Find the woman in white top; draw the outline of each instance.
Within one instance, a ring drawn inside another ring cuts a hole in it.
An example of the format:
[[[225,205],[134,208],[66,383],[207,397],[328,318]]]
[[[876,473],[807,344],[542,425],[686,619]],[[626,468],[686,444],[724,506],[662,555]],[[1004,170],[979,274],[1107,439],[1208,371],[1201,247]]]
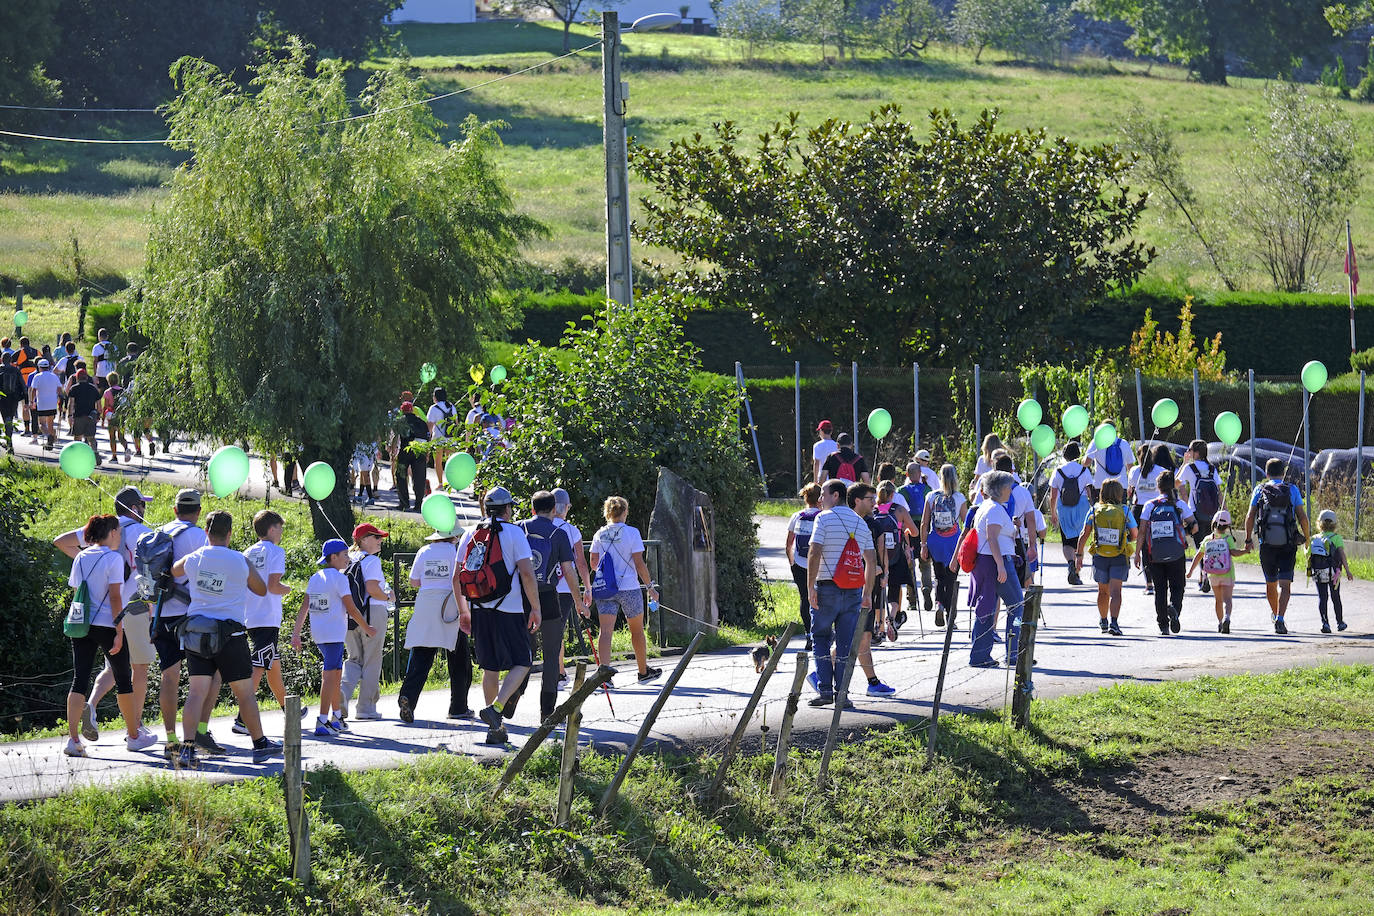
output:
[[[1161,475],[1173,469],[1172,453],[1162,444],[1155,446],[1143,442],[1138,451],[1137,464],[1131,468],[1128,478],[1127,505],[1132,507],[1137,524],[1141,524],[1142,507],[1160,495],[1159,482]],[[1146,582],[1146,595],[1153,594],[1154,584],[1147,550],[1143,549],[1136,559],[1143,572]]]
[[[799,493],[806,507],[793,514],[788,524],[785,549],[795,584],[798,590],[800,614],[806,634],[805,651],[812,651],[812,642],[810,634],[812,609],[809,602],[806,559],[816,516],[822,511],[819,504],[822,488],[813,482],[804,486]]]
[[[451,532],[435,532],[426,537],[426,543],[417,553],[410,572],[409,585],[417,591],[413,612],[406,630],[404,646],[410,652],[398,700],[401,720],[407,723],[414,722],[414,710],[426,682],[438,648],[447,651],[450,685],[449,718],[471,718],[467,700],[472,674],[468,633],[471,627],[470,613],[461,608],[452,586],[457,557],[456,541],[464,532],[459,528]]]
[[[970,662],[973,667],[998,668],[998,663],[991,655],[998,598],[1002,600],[1007,609],[1007,641],[1009,661],[1015,658],[1017,634],[1023,595],[1020,581],[1015,570],[1015,529],[1011,516],[1003,506],[1010,500],[1015,479],[1011,473],[993,470],[984,475],[983,487],[986,498],[976,512],[973,523],[978,540],[978,556],[972,574],[974,599],[975,623]]]
[[[975,469],[974,478],[975,483],[983,475],[993,469],[995,463],[993,457],[994,451],[1006,449],[1000,437],[993,433],[989,433],[984,437]]]
[[[119,551],[122,533],[118,517],[113,515],[91,516],[82,533],[83,542],[89,545],[75,557],[68,583],[77,590],[84,581],[87,591],[86,608],[77,608],[74,600],[68,619],[89,613],[89,632],[84,636],[72,638],[73,677],[66,703],[69,739],[63,751],[67,756],[84,757],[88,753],[79,736],[82,716],[92,684],[94,659],[98,649],[105,653],[114,676],[119,707],[126,726],[126,748],[134,752],[155,744],[158,739],[150,732],[140,732],[141,712],[134,703],[131,667],[128,648],[124,643],[122,593],[125,579],[123,555]]]
[[[661,670],[647,666],[647,645],[644,630],[644,601],[639,592],[642,582],[649,601],[657,602],[658,596],[643,556],[644,545],[640,531],[625,522],[628,512],[628,501],[620,496],[611,496],[604,501],[603,514],[607,524],[596,532],[591,543],[590,567],[594,577],[593,591],[601,589],[602,572],[601,559],[609,555],[615,568],[615,584],[605,583],[606,589],[615,588],[614,594],[596,600],[600,626],[598,641],[598,658],[604,660],[610,658],[612,633],[619,613],[623,613],[628,625],[638,668],[638,678],[642,683],[661,676]]]
[[[441,443],[445,446],[452,444],[450,436],[450,426],[456,422],[458,408],[447,400],[446,388],[435,387],[432,392],[433,402],[426,415],[431,441]],[[445,447],[435,449],[432,456],[440,490],[446,490],[448,485],[444,476],[444,466],[452,450]]]

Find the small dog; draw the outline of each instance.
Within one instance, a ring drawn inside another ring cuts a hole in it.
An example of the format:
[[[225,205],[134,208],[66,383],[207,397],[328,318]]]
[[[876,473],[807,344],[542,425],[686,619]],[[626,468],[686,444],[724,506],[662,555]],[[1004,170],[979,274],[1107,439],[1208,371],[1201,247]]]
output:
[[[766,639],[765,645],[759,646],[755,648],[750,652],[755,666],[756,673],[761,673],[764,669],[773,652],[777,650],[778,644],[778,637],[769,635]]]

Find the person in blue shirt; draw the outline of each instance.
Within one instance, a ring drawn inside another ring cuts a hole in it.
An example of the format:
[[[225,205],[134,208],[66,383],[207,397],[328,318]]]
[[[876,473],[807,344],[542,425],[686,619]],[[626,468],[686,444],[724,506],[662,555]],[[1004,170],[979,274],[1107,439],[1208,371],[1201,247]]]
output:
[[[1257,534],[1259,539],[1259,554],[1266,585],[1266,595],[1270,605],[1275,633],[1282,635],[1287,633],[1284,617],[1290,598],[1298,547],[1307,540],[1310,530],[1302,493],[1298,486],[1284,481],[1285,465],[1283,459],[1273,458],[1266,463],[1266,480],[1254,489],[1245,523],[1245,550],[1253,549]]]

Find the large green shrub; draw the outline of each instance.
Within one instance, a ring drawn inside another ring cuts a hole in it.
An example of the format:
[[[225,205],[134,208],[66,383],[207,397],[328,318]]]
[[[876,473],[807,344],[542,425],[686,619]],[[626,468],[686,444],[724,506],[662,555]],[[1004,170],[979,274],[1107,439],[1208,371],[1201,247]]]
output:
[[[508,447],[482,464],[479,474],[483,483],[507,485],[522,501],[535,490],[563,486],[573,495],[575,520],[588,536],[601,524],[600,508],[605,497],[619,493],[630,501],[630,522],[646,531],[656,492],[657,468],[668,467],[711,496],[715,511],[718,596],[722,619],[732,622],[751,621],[760,592],[754,569],[756,538],[751,516],[758,488],[736,426],[738,401],[732,385],[693,383],[700,366],[698,349],[686,342],[668,301],[648,296],[631,307],[605,307],[592,325],[567,330],[561,345],[575,355],[566,369],[546,350],[528,347],[519,350],[501,396],[487,407],[515,420]]]

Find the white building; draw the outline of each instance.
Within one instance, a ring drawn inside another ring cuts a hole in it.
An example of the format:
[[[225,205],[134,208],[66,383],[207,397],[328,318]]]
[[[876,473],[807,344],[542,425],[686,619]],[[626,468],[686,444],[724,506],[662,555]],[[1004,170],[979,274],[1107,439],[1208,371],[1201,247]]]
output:
[[[390,23],[412,22],[433,23],[470,23],[476,21],[476,0],[408,0],[390,16]]]

